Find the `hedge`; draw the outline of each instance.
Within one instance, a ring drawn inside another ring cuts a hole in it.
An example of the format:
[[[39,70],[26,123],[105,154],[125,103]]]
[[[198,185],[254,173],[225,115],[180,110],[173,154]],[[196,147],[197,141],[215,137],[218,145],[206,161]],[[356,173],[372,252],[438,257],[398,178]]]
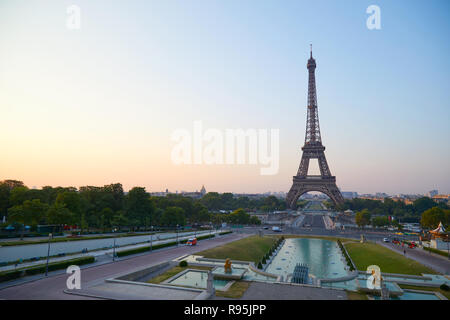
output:
[[[116,252],[117,257],[120,257],[135,254],[141,253],[145,252],[150,251],[150,246],[144,246],[146,247],[142,247],[128,250],[120,251]],[[170,242],[161,244],[152,245],[152,250],[154,250],[162,248],[176,245],[177,243],[176,241],[172,241],[174,242]],[[206,235],[198,237],[197,236],[197,240],[201,240],[214,237],[216,236],[213,234],[211,235]]]
[[[338,238],[337,242],[340,248],[342,253],[343,253],[344,257],[346,260],[347,264],[349,267],[350,271],[356,270],[355,269],[352,262],[345,249],[343,245],[339,239]]]
[[[128,255],[136,254],[148,251],[150,251],[151,246],[147,246],[143,247],[132,249],[121,251],[116,252],[117,257],[127,256]],[[158,249],[175,245],[178,243],[175,240],[174,242],[170,242],[161,244],[152,245],[152,250]]]
[[[446,252],[433,248],[423,247],[424,250],[428,251],[441,255],[445,257],[448,257],[448,252]]]
[[[33,275],[43,273],[46,271],[46,264],[43,264],[36,267],[25,269],[24,268],[16,270],[3,272],[0,273],[0,282],[10,281],[27,275]],[[82,265],[92,263],[95,261],[95,257],[89,256],[88,257],[84,257],[62,261],[61,262],[51,263],[48,266],[48,271],[52,271],[66,268],[71,265]]]
[[[215,234],[209,234],[211,235],[206,235],[197,237],[197,240],[201,240],[210,238],[215,237]]]
[[[219,235],[223,235],[232,233],[234,231],[226,231],[219,233]]]
[[[84,257],[73,259],[63,261],[54,263],[50,263],[48,266],[48,271],[52,271],[62,269],[64,269],[71,265],[78,265],[78,266],[87,264],[95,262],[95,258],[92,256],[86,256],[88,257]],[[24,270],[26,275],[33,275],[41,273],[44,273],[46,270],[46,266],[45,264],[37,267],[30,268]]]
[[[23,272],[22,270],[15,270],[13,271],[9,271],[0,273],[0,282],[3,282],[19,278],[22,276]]]

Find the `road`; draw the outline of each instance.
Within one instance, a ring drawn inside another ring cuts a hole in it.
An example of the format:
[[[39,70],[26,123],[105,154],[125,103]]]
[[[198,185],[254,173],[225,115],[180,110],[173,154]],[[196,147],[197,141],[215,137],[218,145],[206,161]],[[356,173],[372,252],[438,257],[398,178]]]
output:
[[[112,263],[89,267],[82,268],[81,275],[81,285],[94,281],[101,281],[119,274],[171,260],[180,256],[187,254],[193,254],[200,251],[221,245],[247,236],[250,234],[242,233],[234,233],[211,239],[199,241],[198,246],[183,246],[172,248],[166,248],[146,254],[125,259]],[[31,282],[30,282],[6,288],[0,290],[0,299],[12,299],[25,300],[32,299],[55,300],[68,299],[72,300],[87,299],[91,298],[67,294],[62,291],[66,289],[67,274],[59,274]]]
[[[307,225],[311,226],[311,228],[325,229],[325,225],[324,224],[322,215],[314,215],[306,214],[302,224],[303,226]]]

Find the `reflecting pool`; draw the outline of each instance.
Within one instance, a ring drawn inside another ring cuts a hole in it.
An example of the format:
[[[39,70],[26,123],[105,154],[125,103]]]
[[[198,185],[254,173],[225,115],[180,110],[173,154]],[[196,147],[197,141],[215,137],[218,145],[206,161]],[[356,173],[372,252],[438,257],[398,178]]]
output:
[[[338,278],[346,276],[348,274],[345,268],[346,264],[338,246],[335,241],[321,239],[303,238],[288,238],[285,242],[278,253],[267,267],[265,271],[272,274],[281,275],[285,278],[288,275],[292,273],[297,263],[306,263],[309,268],[309,273],[318,278]]]
[[[168,282],[169,284],[185,286],[196,288],[206,289],[207,283],[208,273],[204,271],[194,271],[192,270],[187,272]],[[214,279],[213,284],[216,289],[222,289],[230,282],[227,280],[222,280]]]

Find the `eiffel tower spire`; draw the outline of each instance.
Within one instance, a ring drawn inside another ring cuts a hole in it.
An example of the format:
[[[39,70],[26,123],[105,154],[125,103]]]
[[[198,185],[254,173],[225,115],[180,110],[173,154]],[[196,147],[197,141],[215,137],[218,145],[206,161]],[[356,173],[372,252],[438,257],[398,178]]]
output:
[[[308,90],[307,118],[305,139],[305,143],[302,149],[303,153],[297,175],[293,177],[293,184],[288,194],[286,199],[288,207],[295,209],[298,198],[303,194],[309,191],[316,191],[321,192],[329,196],[332,201],[337,204],[343,202],[343,198],[336,184],[336,177],[332,176],[325,157],[325,148],[322,144],[320,132],[318,113],[315,74],[316,62],[312,55],[312,44],[311,46],[310,58],[307,63],[307,67],[309,75]],[[308,172],[310,159],[317,159],[319,164],[320,176],[314,176],[308,175]]]
[[[310,59],[308,60],[307,67],[309,74],[308,88],[307,115],[307,119],[305,140],[305,144],[322,144],[321,139],[319,123],[317,101],[316,85],[315,76],[316,62],[312,55],[312,44],[311,49]]]

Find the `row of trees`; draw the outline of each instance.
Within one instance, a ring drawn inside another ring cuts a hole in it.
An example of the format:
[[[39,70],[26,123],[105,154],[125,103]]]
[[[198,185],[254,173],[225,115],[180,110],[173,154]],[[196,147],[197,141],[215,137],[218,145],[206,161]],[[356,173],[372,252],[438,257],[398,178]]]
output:
[[[385,198],[384,201],[364,199],[360,199],[358,198],[350,200],[346,200],[343,204],[335,206],[338,211],[344,211],[348,209],[352,210],[356,212],[366,209],[371,216],[394,216],[397,220],[401,220],[403,222],[420,222],[422,215],[425,211],[435,207],[442,209],[450,209],[445,203],[437,203],[432,199],[428,197],[423,197],[416,200],[411,204],[406,204],[401,201],[395,201],[389,198]]]
[[[439,207],[435,206],[423,212],[420,219],[420,222],[423,228],[429,229],[436,228],[441,221],[447,228],[450,226],[450,209],[443,209]],[[355,217],[355,221],[358,226],[362,227],[366,225],[371,225],[375,227],[381,227],[391,225],[399,226],[398,220],[392,221],[386,216],[377,216],[373,217],[368,209],[364,209],[357,212]]]
[[[102,187],[86,186],[78,189],[71,187],[67,188],[46,186],[41,189],[29,189],[21,181],[11,180],[0,181],[0,216],[6,216],[9,223],[14,222],[19,225],[27,225],[34,226],[39,224],[72,225],[78,225],[83,230],[93,228],[105,230],[114,227],[128,227],[134,230],[142,228],[147,229],[151,226],[165,226],[170,227],[204,223],[211,221],[217,223],[225,222],[245,224],[250,223],[259,223],[258,219],[250,217],[243,209],[237,210],[228,215],[218,214],[211,214],[204,202],[208,203],[209,199],[216,197],[215,193],[205,195],[206,201],[202,199],[194,199],[177,195],[169,195],[165,197],[151,197],[143,187],[134,187],[126,195],[120,183],[106,185]],[[228,199],[228,195],[220,195],[221,199]]]
[[[220,194],[216,192],[210,192],[201,198],[201,202],[205,207],[212,211],[225,210],[236,210],[240,208],[243,208],[247,210],[258,210],[262,211],[267,212],[286,209],[286,204],[284,199],[280,199],[274,196],[270,196],[257,199],[251,199],[245,196],[243,197],[234,197],[232,193],[226,193]]]

